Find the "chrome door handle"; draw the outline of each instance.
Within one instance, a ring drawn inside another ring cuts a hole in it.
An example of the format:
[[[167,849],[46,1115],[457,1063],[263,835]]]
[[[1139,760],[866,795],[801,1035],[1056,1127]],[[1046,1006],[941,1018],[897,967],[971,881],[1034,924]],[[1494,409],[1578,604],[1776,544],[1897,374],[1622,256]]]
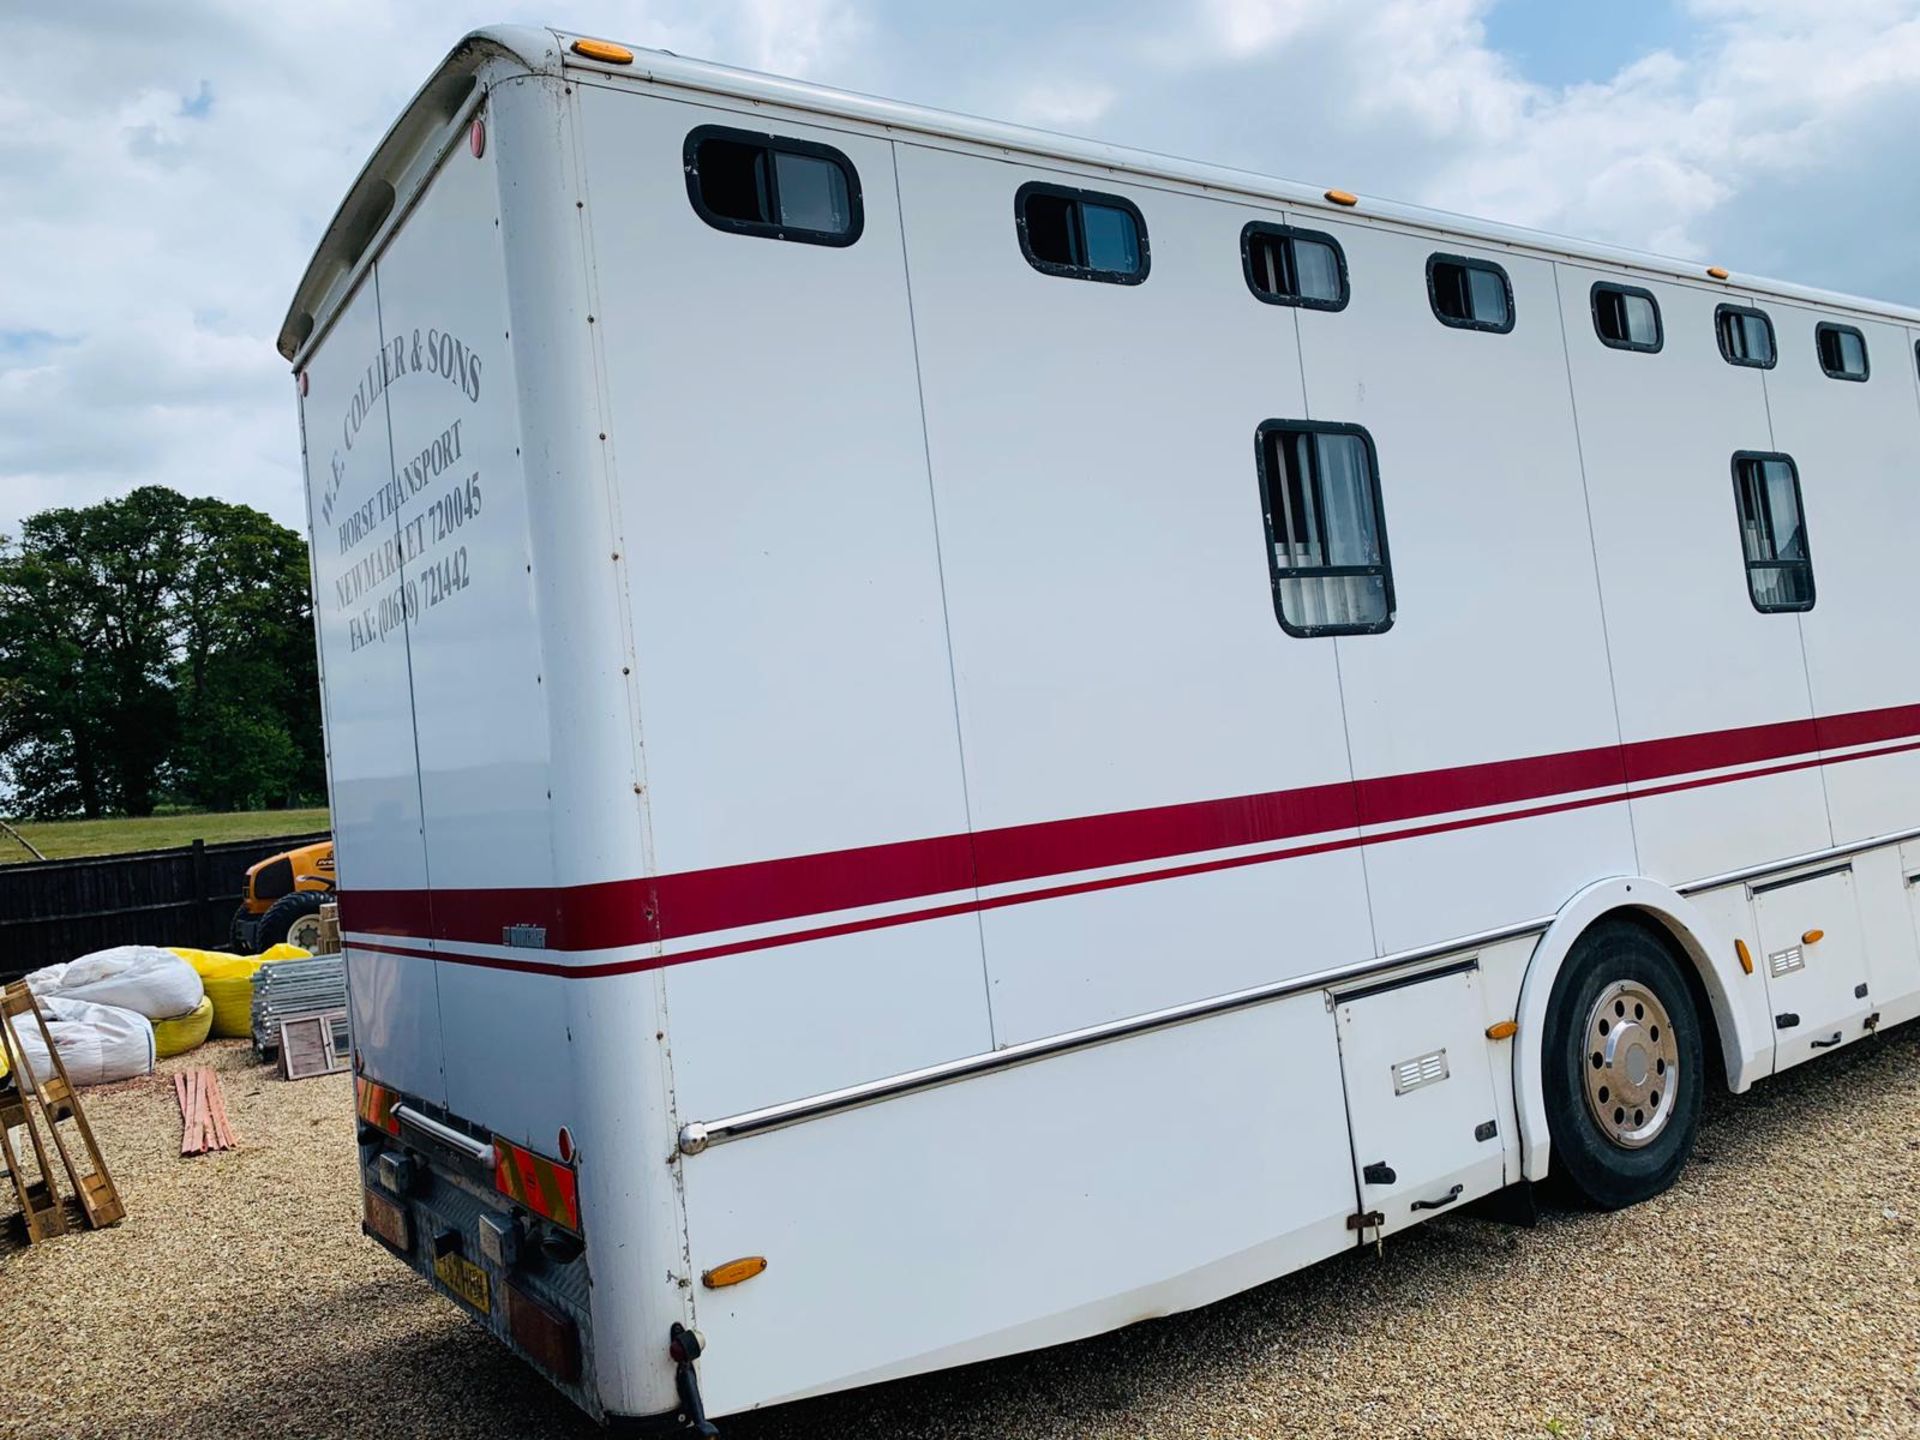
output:
[[[1463,1184],[1454,1184],[1442,1199],[1413,1202],[1409,1209],[1414,1211],[1435,1210],[1445,1207],[1459,1198],[1463,1191]]]

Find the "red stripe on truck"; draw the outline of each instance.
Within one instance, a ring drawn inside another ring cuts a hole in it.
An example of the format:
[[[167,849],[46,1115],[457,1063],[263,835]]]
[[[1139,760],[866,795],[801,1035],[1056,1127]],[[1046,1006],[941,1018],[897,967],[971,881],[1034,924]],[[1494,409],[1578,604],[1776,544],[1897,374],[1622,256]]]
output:
[[[1134,883],[1502,822],[1629,799],[1625,785],[1803,755],[1803,762],[1640,790],[1655,794],[1817,766],[1819,751],[1920,735],[1920,704],[1385,777],[1052,821],[590,885],[531,889],[342,891],[343,927],[356,933],[498,945],[507,926],[543,927],[548,950],[615,949],[991,886],[1320,835],[1331,837],[1320,843],[954,904],[692,950],[651,961],[584,967],[447,955],[441,957],[544,973],[612,973]],[[1368,837],[1334,832],[1583,793],[1586,798]],[[427,953],[400,946],[366,946],[403,954]],[[1917,748],[1908,744],[1872,753],[1888,754]]]

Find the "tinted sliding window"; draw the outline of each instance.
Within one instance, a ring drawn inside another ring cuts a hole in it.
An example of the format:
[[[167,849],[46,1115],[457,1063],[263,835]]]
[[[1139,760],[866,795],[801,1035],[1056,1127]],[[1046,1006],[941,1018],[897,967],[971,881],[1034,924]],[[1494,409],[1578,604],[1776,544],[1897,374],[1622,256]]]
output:
[[[1261,426],[1257,435],[1258,466],[1274,603],[1279,622],[1289,634],[1305,637],[1382,632],[1392,624],[1394,600],[1375,453],[1369,434],[1356,426],[1273,420]]]
[[[1149,271],[1149,251],[1144,217],[1135,205],[1122,197],[1031,181],[1021,186],[1015,196],[1016,228],[1023,253],[1035,269],[1057,276],[1128,284],[1140,283]]]
[[[1801,611],[1813,608],[1815,592],[1797,468],[1791,458],[1782,454],[1742,452],[1734,456],[1733,469],[1740,528],[1751,599],[1756,609],[1763,612]]]
[[[1659,352],[1663,345],[1663,328],[1657,300],[1650,291],[1641,288],[1598,281],[1591,288],[1591,304],[1596,332],[1603,343],[1613,348],[1650,353]]]
[[[1856,328],[1832,323],[1821,323],[1816,328],[1817,351],[1823,371],[1829,377],[1853,381],[1865,381],[1869,374],[1868,352],[1864,334]]]
[[[1506,333],[1514,326],[1514,308],[1511,288],[1505,269],[1490,261],[1438,254],[1429,257],[1427,275],[1430,299],[1436,317],[1448,326]]]
[[[797,242],[844,246],[857,241],[864,223],[857,172],[844,154],[828,146],[767,133],[704,125],[689,132],[683,149],[688,191],[693,208],[708,224],[723,230]]]
[[[1716,309],[1715,325],[1720,348],[1724,358],[1731,364],[1769,369],[1774,367],[1777,357],[1772,322],[1765,312],[1747,307],[1722,305]]]
[[[1242,232],[1243,265],[1247,283],[1255,295],[1269,303],[1330,310],[1344,309],[1350,296],[1345,256],[1337,241],[1329,234],[1257,222],[1248,224]]]

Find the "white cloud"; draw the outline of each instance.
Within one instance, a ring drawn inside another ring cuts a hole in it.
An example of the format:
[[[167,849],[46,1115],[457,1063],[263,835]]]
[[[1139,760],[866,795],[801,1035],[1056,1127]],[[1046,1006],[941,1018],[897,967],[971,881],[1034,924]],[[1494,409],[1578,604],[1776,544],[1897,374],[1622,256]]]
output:
[[[308,252],[374,141],[463,28],[503,17],[570,27],[745,65],[1251,168],[1913,301],[1920,300],[1920,261],[1907,240],[1920,220],[1920,178],[1905,150],[1920,116],[1920,0],[1685,0],[1688,42],[1568,88],[1538,84],[1486,43],[1487,0],[1110,0],[1039,7],[999,0],[945,9],[889,0],[668,0],[574,5],[565,15],[521,0],[414,8],[362,0],[265,7],[243,0],[186,0],[169,7],[105,0],[80,10],[8,8],[0,39],[17,63],[0,86],[0,530],[44,504],[85,502],[149,480],[254,503],[295,524],[302,511],[291,384],[271,342]]]

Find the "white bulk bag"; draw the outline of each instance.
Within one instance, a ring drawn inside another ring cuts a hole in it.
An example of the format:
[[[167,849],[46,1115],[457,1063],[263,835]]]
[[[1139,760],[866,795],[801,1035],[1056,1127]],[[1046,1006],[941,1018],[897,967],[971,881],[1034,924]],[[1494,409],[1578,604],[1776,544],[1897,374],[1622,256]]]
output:
[[[52,996],[129,1009],[150,1020],[162,1020],[188,1014],[199,1005],[204,993],[203,983],[193,967],[169,950],[153,946],[125,945],[90,954],[65,964],[46,967],[25,977],[30,989],[43,1000]]]
[[[58,997],[36,997],[69,1078],[75,1086],[86,1086],[133,1078],[151,1073],[155,1062],[154,1028],[144,1016],[123,1008]],[[38,1027],[29,1016],[16,1016],[12,1023],[36,1082],[43,1082],[54,1074]]]

